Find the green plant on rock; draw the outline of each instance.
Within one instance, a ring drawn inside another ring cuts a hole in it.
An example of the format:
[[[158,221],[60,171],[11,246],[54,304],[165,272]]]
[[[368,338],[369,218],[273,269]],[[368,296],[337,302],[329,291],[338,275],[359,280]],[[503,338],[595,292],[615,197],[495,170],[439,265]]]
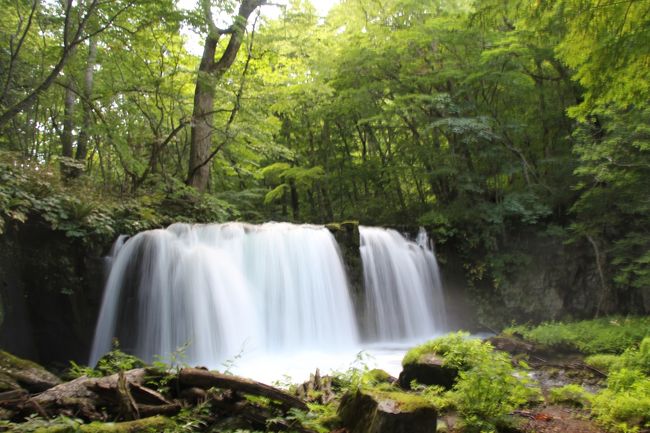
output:
[[[423,355],[434,354],[442,358],[444,366],[452,367],[459,370],[459,375],[451,391],[445,391],[440,387],[431,387],[415,386],[415,391],[439,409],[454,407],[458,411],[467,432],[487,432],[496,431],[497,426],[507,422],[507,415],[517,408],[539,401],[541,394],[536,384],[527,375],[528,366],[521,362],[518,369],[514,368],[508,354],[494,350],[491,344],[472,338],[465,332],[457,332],[428,342],[409,351],[402,361],[403,366],[417,362]]]
[[[417,362],[421,356],[432,353],[437,355],[443,358],[443,365],[462,370],[466,370],[485,362],[491,358],[493,351],[492,346],[478,339],[470,337],[470,333],[460,331],[430,341],[414,348],[408,351],[404,357],[402,363],[403,366]]]
[[[550,401],[554,403],[563,404],[567,404],[579,407],[584,407],[589,405],[591,400],[592,395],[586,391],[582,386],[575,384],[569,384],[561,387],[550,389]]]

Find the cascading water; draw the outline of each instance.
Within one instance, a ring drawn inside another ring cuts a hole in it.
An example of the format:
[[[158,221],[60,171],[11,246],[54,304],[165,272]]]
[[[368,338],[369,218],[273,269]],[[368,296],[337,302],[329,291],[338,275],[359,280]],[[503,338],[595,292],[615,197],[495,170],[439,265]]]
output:
[[[272,223],[256,226],[236,223],[206,225],[174,224],[167,229],[143,232],[128,240],[116,250],[106,287],[90,360],[92,366],[110,348],[112,339],[117,337],[122,348],[148,361],[157,356],[167,357],[180,346],[187,345],[186,354],[188,363],[214,366],[238,354],[244,347],[271,353],[300,349],[340,350],[346,347],[357,347],[358,334],[344,269],[337,245],[331,233],[323,227]]]
[[[368,339],[375,341],[389,342],[414,340],[429,337],[437,332],[443,331],[446,325],[446,318],[442,288],[437,262],[425,232],[421,229],[416,242],[410,242],[395,230],[369,227],[360,227],[361,245],[360,249],[363,267],[365,291],[364,324],[363,328]]]
[[[444,330],[446,320],[437,263],[425,231],[421,230],[415,243],[410,242],[394,230],[360,227],[361,254],[365,284],[365,299],[360,299],[356,309],[363,313],[357,322],[339,249],[331,233],[325,227],[279,223],[257,225],[230,223],[205,225],[174,224],[167,229],[147,231],[128,239],[122,235],[116,242],[107,264],[110,268],[90,361],[92,366],[110,349],[113,338],[117,338],[122,349],[149,361],[160,355],[164,360],[183,345],[186,363],[217,368],[226,360],[239,358],[234,371],[261,380],[272,381],[290,372],[301,380],[317,367],[345,369],[359,350],[366,350],[380,360],[376,365],[396,375],[399,371],[403,345],[419,339],[424,340]]]

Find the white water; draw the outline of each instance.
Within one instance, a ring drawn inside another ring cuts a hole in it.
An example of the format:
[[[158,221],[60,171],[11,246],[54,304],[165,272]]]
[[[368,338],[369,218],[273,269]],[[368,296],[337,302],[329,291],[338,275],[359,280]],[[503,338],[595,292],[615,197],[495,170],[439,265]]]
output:
[[[364,272],[365,295],[364,324],[363,328],[370,341],[395,342],[421,339],[443,331],[446,326],[446,317],[442,289],[437,262],[428,241],[425,231],[421,229],[416,243],[407,240],[395,230],[367,227],[360,227],[361,243],[360,249]]]
[[[380,367],[397,376],[401,359],[407,348],[441,333],[444,328],[445,316],[437,264],[425,232],[421,230],[416,245],[392,230],[361,227],[361,252],[366,282],[366,297],[363,318],[356,319],[338,246],[330,232],[321,226],[270,223],[258,226],[236,223],[205,225],[174,224],[167,229],[143,232],[130,239],[120,237],[112,250],[111,266],[90,359],[91,366],[110,349],[112,338],[118,338],[122,349],[151,362],[157,356],[169,362],[179,347],[183,347],[184,358],[176,361],[223,370],[227,367],[235,373],[267,382],[280,379],[287,373],[295,382],[304,379],[318,367],[324,373],[332,370],[345,370],[353,364],[360,350],[369,355],[364,361],[370,367]],[[363,328],[365,339],[360,339],[358,327]]]
[[[91,366],[109,349],[113,338],[117,336],[123,349],[151,362],[157,354],[167,359],[180,347],[185,345],[186,363],[218,367],[226,360],[235,358],[239,353],[277,353],[314,349],[336,352],[358,346],[358,334],[344,269],[336,243],[330,232],[323,227],[270,223],[259,226],[231,223],[192,226],[177,223],[166,230],[155,230],[141,233],[126,242],[115,257],[106,287],[90,360]]]

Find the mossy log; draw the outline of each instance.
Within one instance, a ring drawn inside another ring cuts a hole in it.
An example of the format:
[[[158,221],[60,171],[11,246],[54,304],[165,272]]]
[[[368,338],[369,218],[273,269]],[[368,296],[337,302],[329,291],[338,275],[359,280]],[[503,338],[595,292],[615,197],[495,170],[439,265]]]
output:
[[[287,408],[292,409],[293,408],[307,411],[308,407],[302,400],[281,390],[265,384],[236,376],[222,374],[201,369],[191,368],[185,368],[180,371],[179,376],[179,382],[181,386],[188,387],[196,387],[204,389],[215,388],[227,389],[257,396],[265,397],[278,402]]]
[[[5,351],[0,351],[0,391],[7,391],[20,389],[22,388],[29,392],[41,392],[62,383],[60,379],[36,363],[17,357]]]
[[[36,411],[42,415],[59,414],[66,414],[88,420],[105,420],[106,414],[100,407],[105,407],[109,413],[122,418],[131,419],[156,415],[171,415],[176,413],[181,409],[179,404],[168,400],[158,392],[143,386],[149,374],[146,369],[136,369],[100,378],[95,378],[84,376],[56,386],[32,397],[16,402],[13,406],[24,413],[32,413]]]

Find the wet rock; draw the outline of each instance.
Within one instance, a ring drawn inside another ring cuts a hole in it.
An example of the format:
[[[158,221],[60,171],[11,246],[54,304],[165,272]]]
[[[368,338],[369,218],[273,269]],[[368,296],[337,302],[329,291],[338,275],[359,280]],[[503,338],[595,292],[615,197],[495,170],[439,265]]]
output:
[[[20,389],[24,389],[32,393],[42,392],[61,383],[60,379],[39,365],[31,361],[25,360],[17,357],[4,351],[0,351],[0,391],[7,391]]]
[[[428,353],[420,356],[416,362],[405,365],[399,377],[399,384],[404,389],[410,389],[412,380],[424,385],[436,385],[441,386],[447,389],[451,389],[458,375],[458,369],[443,365],[443,359],[434,353]]]
[[[349,433],[435,433],[437,424],[437,411],[425,400],[419,396],[398,392],[374,391],[360,390],[356,392],[346,394],[342,399],[338,414],[343,424]]]
[[[487,340],[495,349],[506,352],[512,355],[530,354],[536,351],[536,348],[534,344],[527,342],[515,337],[500,335],[491,337]]]

